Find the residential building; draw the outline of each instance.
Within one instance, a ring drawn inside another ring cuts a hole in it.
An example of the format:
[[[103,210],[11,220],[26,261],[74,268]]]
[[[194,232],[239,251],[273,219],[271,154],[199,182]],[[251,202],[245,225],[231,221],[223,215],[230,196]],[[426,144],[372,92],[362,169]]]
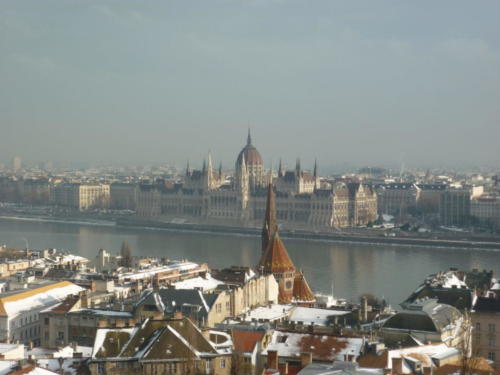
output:
[[[13,342],[18,341],[27,344],[31,342],[36,345],[40,345],[41,331],[40,312],[59,303],[69,295],[74,294],[80,294],[84,289],[68,281],[61,282],[47,282],[31,286],[26,289],[16,290],[11,292],[7,292],[0,295],[0,340]]]
[[[89,363],[90,375],[103,375],[115,373],[133,373],[140,372],[145,375],[166,374],[178,375],[189,374],[224,375],[229,375],[231,370],[231,351],[218,349],[188,318],[173,318],[169,319],[153,320],[149,319],[140,325],[132,328],[116,328],[98,329],[93,350],[93,355]]]
[[[471,316],[473,332],[473,339],[472,354],[483,357],[493,362],[492,366],[496,369],[500,369],[500,282],[493,285],[492,290],[488,292],[486,296],[477,298],[472,311]]]
[[[470,333],[465,327],[464,318],[458,309],[452,306],[444,304],[439,304],[436,299],[424,299],[405,305],[403,310],[389,318],[383,325],[380,332],[387,346],[395,346],[408,341],[408,338],[415,339],[423,343],[445,343],[449,346],[460,347],[467,338]]]

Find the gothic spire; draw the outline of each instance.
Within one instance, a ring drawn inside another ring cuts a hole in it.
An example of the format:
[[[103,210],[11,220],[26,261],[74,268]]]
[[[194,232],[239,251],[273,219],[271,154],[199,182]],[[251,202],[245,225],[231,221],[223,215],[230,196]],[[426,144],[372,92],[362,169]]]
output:
[[[219,179],[222,179],[222,162],[220,162],[219,167],[219,172],[218,170],[219,174]]]
[[[251,145],[252,143],[251,135],[250,130],[250,128],[248,128],[247,144],[247,145]]]
[[[300,158],[297,158],[296,163],[296,175],[299,176],[300,176],[301,172],[301,167]]]
[[[187,161],[186,172],[186,176],[189,176],[190,174],[191,173],[189,160]]]
[[[317,159],[315,159],[314,167],[314,171],[313,174],[316,179],[318,176],[317,172],[318,173],[317,167],[318,167],[317,163]]]
[[[280,157],[278,171],[278,177],[282,177],[283,175],[282,161]]]
[[[206,171],[206,159],[203,159],[203,161],[202,172],[205,173]]]
[[[271,182],[268,187],[267,201],[266,206],[266,210],[264,223],[262,231],[262,253],[264,253],[267,248],[269,243],[278,230],[276,214],[275,194]]]

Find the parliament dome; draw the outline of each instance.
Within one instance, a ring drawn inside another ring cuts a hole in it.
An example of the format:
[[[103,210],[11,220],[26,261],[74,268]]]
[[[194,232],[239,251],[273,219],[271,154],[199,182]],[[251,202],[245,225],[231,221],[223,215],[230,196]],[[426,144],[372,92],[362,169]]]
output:
[[[249,165],[256,166],[263,166],[263,161],[261,156],[257,149],[252,145],[250,132],[249,132],[246,145],[240,152],[237,158],[236,165],[240,166],[242,162],[243,156],[245,157],[245,162],[248,167]]]

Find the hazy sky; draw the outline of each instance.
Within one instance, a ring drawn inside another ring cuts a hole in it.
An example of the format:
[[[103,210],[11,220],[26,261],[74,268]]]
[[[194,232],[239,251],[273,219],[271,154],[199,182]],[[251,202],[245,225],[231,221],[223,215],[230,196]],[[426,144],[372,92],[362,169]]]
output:
[[[153,1],[1,0],[0,11],[0,162],[19,154],[24,160],[78,161],[120,163],[158,162],[199,165],[209,149],[215,160],[230,168],[245,141],[248,125],[252,130],[253,140],[268,165],[281,156],[290,166],[300,156],[303,166],[310,167],[316,156],[323,167],[345,164],[369,165],[404,162],[408,165],[477,164],[497,165],[500,161],[500,1],[425,1],[247,0]]]

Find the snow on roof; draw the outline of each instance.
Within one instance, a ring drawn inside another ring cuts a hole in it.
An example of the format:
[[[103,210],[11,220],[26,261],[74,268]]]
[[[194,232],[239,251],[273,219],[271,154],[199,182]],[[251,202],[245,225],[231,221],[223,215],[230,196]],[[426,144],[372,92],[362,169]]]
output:
[[[246,321],[251,321],[254,319],[258,320],[273,321],[288,317],[295,306],[291,305],[273,304],[266,307],[258,307],[246,313],[244,319]]]
[[[45,374],[38,373],[34,373],[30,372],[31,375],[44,375],[47,373],[52,374],[56,373],[58,374],[62,368],[64,374],[69,374],[74,375],[77,373],[77,369],[74,365],[82,361],[80,359],[66,358],[62,361],[62,366],[58,359],[40,359],[36,360],[36,365],[37,363],[39,369],[45,371]]]
[[[439,358],[447,358],[451,353],[450,348],[458,352],[458,350],[450,347],[443,343],[438,344],[433,344],[392,350],[388,350],[387,367],[392,370],[392,359],[395,358],[407,357],[415,354],[419,355],[427,356],[430,365],[430,357]],[[411,369],[407,368],[405,373],[411,372]]]
[[[154,277],[157,273],[167,272],[176,270],[179,271],[189,271],[199,267],[199,264],[191,262],[173,262],[173,263],[166,265],[148,268],[143,270],[131,272],[123,273],[119,275],[119,280],[126,279],[133,280],[137,280]]]
[[[23,375],[53,375],[57,374],[56,372],[44,369],[45,368],[37,367],[33,367],[31,370],[27,371],[27,372],[23,370]],[[59,370],[59,365],[58,368]]]
[[[289,320],[293,322],[301,322],[306,325],[312,324],[319,325],[327,325],[328,321],[328,317],[333,316],[339,316],[346,315],[350,313],[349,311],[335,310],[301,307],[296,307],[291,314]]]
[[[78,255],[70,254],[65,254],[60,258],[60,262],[67,263],[73,262],[74,261],[76,263],[80,262],[81,263],[86,263],[90,261],[86,258]]]
[[[261,352],[265,356],[269,350],[277,350],[279,357],[292,357],[299,358],[301,352],[305,351],[304,345],[308,345],[307,349],[312,352],[313,358],[324,361],[343,360],[345,354],[353,355],[356,359],[360,355],[364,342],[364,338],[353,338],[305,334],[306,333],[298,333],[274,331],[271,340],[266,349]],[[329,350],[328,354],[324,351],[327,346]],[[312,346],[309,345],[313,341],[317,344]]]
[[[1,362],[0,360],[0,375],[5,375],[12,371],[17,365],[17,361],[6,361],[2,360]]]
[[[175,289],[193,289],[197,288],[206,291],[215,289],[219,285],[224,284],[223,282],[215,279],[210,275],[212,274],[208,274],[204,277],[199,276],[194,278],[186,279],[172,284]]]
[[[9,315],[11,318],[23,312],[43,307],[54,305],[61,302],[63,300],[70,294],[78,294],[85,289],[68,281],[64,281],[46,285],[36,288],[27,290],[23,290],[18,293],[10,294],[4,297],[0,297],[0,314],[5,315]]]
[[[99,309],[82,308],[76,311],[79,312],[87,312],[92,313],[96,315],[104,316],[123,317],[130,318],[133,316],[131,312],[107,310]]]
[[[94,344],[92,352],[92,357],[95,357],[98,352],[102,346],[108,332],[124,332],[129,333],[130,336],[132,336],[134,331],[138,327],[131,327],[133,328],[129,328],[107,329],[98,329],[95,336]]]
[[[0,343],[0,354],[2,354],[11,350],[17,349],[20,345],[16,344],[14,344]]]

